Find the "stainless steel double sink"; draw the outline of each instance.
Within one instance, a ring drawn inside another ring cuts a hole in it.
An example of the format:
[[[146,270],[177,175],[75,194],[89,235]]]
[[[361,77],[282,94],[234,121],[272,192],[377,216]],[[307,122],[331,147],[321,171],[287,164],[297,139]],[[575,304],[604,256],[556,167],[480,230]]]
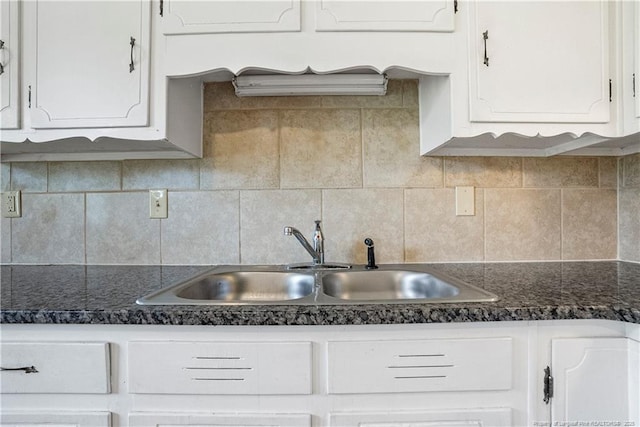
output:
[[[226,266],[217,267],[198,276],[155,292],[138,299],[137,303],[143,305],[316,305],[412,303],[490,302],[499,299],[496,295],[452,277],[434,271],[428,266],[416,264],[401,264],[397,265],[382,265],[376,270],[366,270],[363,265],[349,268],[339,265],[330,265],[318,267],[310,266]]]

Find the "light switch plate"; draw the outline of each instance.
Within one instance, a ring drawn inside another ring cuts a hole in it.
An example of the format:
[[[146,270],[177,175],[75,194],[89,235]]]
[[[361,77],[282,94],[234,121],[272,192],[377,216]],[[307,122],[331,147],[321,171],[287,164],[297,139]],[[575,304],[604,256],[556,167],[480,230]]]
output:
[[[2,193],[2,216],[8,218],[12,218],[21,217],[21,191],[8,191]]]
[[[159,190],[150,190],[149,195],[149,212],[150,218],[159,219],[168,218],[168,210],[167,189],[161,189]]]
[[[456,216],[475,216],[475,191],[474,187],[455,187],[456,197]]]

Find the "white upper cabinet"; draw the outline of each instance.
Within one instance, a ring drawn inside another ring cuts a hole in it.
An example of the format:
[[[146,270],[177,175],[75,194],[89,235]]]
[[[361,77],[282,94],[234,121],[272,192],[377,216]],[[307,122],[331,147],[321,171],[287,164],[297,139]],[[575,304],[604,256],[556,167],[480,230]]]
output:
[[[0,127],[3,129],[14,129],[19,127],[19,57],[19,4],[14,0],[3,0],[0,4]]]
[[[323,31],[454,31],[454,2],[449,0],[429,1],[382,1],[378,0],[356,1],[334,0],[316,0],[316,31]]]
[[[161,0],[158,12],[162,17],[161,22],[163,34],[216,33],[241,32],[284,32],[300,30],[300,0],[266,0],[240,1],[226,0],[209,2],[188,0]]]
[[[24,2],[25,22],[25,67],[28,73],[23,81],[30,89],[30,127],[35,129],[131,126],[145,126],[148,122],[150,27],[149,3],[144,1],[38,1]]]
[[[514,2],[477,1],[469,4],[472,9],[469,35],[470,45],[469,75],[470,79],[470,118],[471,122],[605,123],[610,120],[609,82],[608,15],[607,3],[602,1]]]

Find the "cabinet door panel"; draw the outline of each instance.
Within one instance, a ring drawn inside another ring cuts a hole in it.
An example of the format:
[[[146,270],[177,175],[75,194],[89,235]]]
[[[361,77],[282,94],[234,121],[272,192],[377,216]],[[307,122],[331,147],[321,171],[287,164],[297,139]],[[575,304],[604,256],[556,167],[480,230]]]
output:
[[[0,39],[2,43],[0,50],[0,63],[2,66],[2,73],[0,77],[0,127],[3,129],[15,129],[19,127],[19,79],[19,30],[18,32],[19,20],[18,3],[14,0],[3,0],[0,4]]]
[[[217,1],[165,0],[161,22],[164,34],[214,33],[229,32],[284,32],[300,30],[300,0],[244,1]]]
[[[454,3],[450,0],[429,1],[425,2],[407,1],[354,1],[332,0],[317,0],[316,5],[316,31],[454,31]]]
[[[635,107],[635,116],[640,119],[640,3],[636,1],[631,3],[635,6],[635,39],[635,60],[634,85]]]
[[[330,425],[344,427],[484,427],[509,427],[513,425],[510,408],[486,408],[486,409],[467,410],[469,409],[414,412],[385,412],[375,413],[371,412],[357,413],[336,413],[330,415]]]
[[[307,414],[210,414],[184,413],[155,413],[151,414],[147,413],[133,413],[129,415],[129,425],[133,427],[165,427],[188,426],[218,426],[267,427],[309,427],[311,424],[311,417]]]
[[[640,343],[627,338],[577,338],[573,339],[555,339],[552,343],[552,373],[554,377],[554,395],[551,401],[552,425],[576,422],[600,422],[622,423],[619,425],[638,425],[640,421],[637,411],[638,401],[638,391],[640,380]],[[624,424],[634,422],[636,424]]]
[[[148,120],[149,3],[141,1],[41,1],[31,4],[31,17],[36,26],[29,31],[36,31],[32,55],[35,69],[34,82],[27,82],[31,87],[31,124],[33,128],[144,126]]]
[[[609,121],[608,9],[605,1],[575,2],[483,2],[470,3],[473,11],[470,29],[470,120],[478,122],[526,122],[563,123],[576,122],[605,123]]]

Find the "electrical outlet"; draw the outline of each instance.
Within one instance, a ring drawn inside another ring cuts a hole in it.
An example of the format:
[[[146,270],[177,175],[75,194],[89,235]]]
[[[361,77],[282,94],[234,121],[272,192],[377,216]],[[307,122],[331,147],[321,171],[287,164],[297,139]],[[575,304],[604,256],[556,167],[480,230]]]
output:
[[[160,190],[150,190],[149,195],[149,212],[150,218],[158,218],[160,219],[168,217],[168,210],[167,189],[162,189]]]
[[[2,193],[2,216],[8,218],[21,217],[21,191],[9,191]]]
[[[456,203],[456,216],[475,216],[475,191],[474,187],[455,187]]]

